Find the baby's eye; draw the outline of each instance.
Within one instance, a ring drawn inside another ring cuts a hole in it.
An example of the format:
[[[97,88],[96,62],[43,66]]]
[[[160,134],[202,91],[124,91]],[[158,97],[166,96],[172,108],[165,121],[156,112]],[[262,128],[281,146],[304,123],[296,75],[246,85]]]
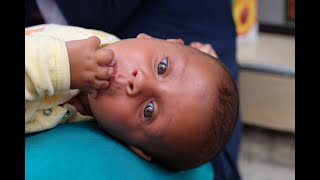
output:
[[[165,59],[159,63],[157,68],[158,72],[159,75],[164,74],[167,68],[168,64],[168,63],[167,59]]]
[[[144,114],[143,115],[146,122],[148,122],[152,116],[152,115],[154,111],[154,106],[152,102],[149,102],[145,108],[144,110]]]

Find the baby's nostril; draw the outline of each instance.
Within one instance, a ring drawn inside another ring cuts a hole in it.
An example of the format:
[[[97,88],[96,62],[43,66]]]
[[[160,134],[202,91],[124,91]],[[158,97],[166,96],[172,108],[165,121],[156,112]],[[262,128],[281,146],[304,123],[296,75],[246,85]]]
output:
[[[133,83],[130,83],[129,86],[132,91],[134,87],[133,84]]]
[[[137,70],[136,70],[132,72],[132,74],[135,78],[137,74]]]

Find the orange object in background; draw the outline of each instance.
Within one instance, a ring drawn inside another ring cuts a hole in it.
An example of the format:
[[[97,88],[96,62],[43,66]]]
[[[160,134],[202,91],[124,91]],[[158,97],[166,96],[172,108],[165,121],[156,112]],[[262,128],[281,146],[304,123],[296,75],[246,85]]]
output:
[[[246,38],[255,39],[258,29],[258,4],[257,0],[234,0],[232,1],[233,11],[233,16],[236,27],[237,34],[239,38]]]

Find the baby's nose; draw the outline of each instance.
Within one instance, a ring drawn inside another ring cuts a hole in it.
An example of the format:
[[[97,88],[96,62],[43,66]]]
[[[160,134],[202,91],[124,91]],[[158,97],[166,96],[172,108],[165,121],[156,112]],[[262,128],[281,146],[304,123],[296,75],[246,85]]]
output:
[[[126,88],[127,93],[132,96],[140,93],[144,91],[146,83],[148,83],[145,80],[145,74],[139,69],[135,69],[131,71],[130,71],[128,80],[128,84]]]

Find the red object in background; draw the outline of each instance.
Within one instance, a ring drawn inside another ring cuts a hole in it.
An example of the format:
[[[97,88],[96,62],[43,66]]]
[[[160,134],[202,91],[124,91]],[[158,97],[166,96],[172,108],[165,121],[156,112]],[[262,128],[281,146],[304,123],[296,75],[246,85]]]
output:
[[[244,7],[241,12],[240,15],[240,22],[241,24],[245,24],[247,21],[249,14],[249,7],[248,6],[244,6]]]
[[[293,21],[295,20],[295,0],[287,0],[287,19]]]

